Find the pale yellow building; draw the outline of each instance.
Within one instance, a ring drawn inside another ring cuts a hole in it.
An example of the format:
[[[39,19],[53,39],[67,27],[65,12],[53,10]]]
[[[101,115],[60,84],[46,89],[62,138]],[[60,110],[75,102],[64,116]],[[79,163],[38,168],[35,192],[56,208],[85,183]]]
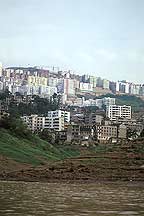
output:
[[[36,86],[40,85],[47,86],[48,80],[48,79],[44,77],[32,76],[28,76],[27,83],[28,81],[28,85],[32,85]]]

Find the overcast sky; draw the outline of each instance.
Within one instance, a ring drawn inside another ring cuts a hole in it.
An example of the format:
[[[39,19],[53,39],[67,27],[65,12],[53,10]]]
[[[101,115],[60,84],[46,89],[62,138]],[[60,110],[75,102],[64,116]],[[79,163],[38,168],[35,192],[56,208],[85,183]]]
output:
[[[126,80],[136,82],[144,83],[144,0],[0,0],[0,60],[4,66],[17,66],[40,65],[49,66],[53,65],[65,69],[71,69],[81,74],[86,73],[91,74],[112,80]]]

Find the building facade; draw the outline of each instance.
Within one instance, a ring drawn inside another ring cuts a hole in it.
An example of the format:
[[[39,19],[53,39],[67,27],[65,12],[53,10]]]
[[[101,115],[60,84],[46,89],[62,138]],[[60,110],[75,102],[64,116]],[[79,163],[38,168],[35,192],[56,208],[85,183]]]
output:
[[[111,105],[107,107],[106,112],[107,117],[111,120],[114,121],[118,120],[119,118],[126,119],[131,119],[131,106],[125,106],[127,105],[122,106],[116,105]]]
[[[99,142],[106,142],[113,138],[115,138],[116,140],[117,136],[117,126],[107,125],[98,125],[97,128],[97,138]]]

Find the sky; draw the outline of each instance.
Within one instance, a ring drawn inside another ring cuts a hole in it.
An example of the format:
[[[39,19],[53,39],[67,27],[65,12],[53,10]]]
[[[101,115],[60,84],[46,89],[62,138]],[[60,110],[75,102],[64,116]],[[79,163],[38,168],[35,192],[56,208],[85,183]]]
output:
[[[0,0],[0,62],[2,62],[4,67],[11,66],[57,66],[64,70],[71,70],[78,74],[88,74],[98,76],[112,80],[125,80],[137,83],[144,83],[144,0],[4,0]]]

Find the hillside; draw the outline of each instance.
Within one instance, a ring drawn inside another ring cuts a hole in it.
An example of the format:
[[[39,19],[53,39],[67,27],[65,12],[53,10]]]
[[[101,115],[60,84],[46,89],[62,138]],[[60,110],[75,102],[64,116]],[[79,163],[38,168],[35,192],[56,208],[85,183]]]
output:
[[[135,96],[119,95],[118,95],[114,98],[116,98],[116,104],[121,105],[129,105],[133,107],[131,108],[135,111],[139,111],[143,109],[144,109],[144,101],[142,99]]]
[[[2,121],[1,119],[0,136],[0,180],[17,180],[28,181],[65,182],[91,182],[107,180],[108,181],[118,180],[127,181],[131,180],[134,181],[144,181],[144,137],[137,140],[119,144],[114,144],[100,145],[93,147],[65,146],[52,145],[33,134],[25,128],[25,127],[18,119],[14,121],[14,119],[9,118]]]
[[[8,130],[0,128],[0,152],[1,158],[5,158],[3,157],[9,158],[15,162],[27,164],[35,166],[45,164],[51,161],[55,161],[70,157],[72,157],[79,154],[79,152],[77,151],[71,150],[71,149],[67,147],[59,148],[59,149],[49,144],[45,141],[41,140],[40,138],[36,136],[32,136],[31,139],[22,138],[18,137],[13,134],[11,134]]]
[[[132,106],[132,110],[135,111],[139,111],[143,109],[144,109],[144,101],[140,98],[133,95],[119,95],[108,94],[104,95],[97,98],[110,97],[117,99],[116,100],[116,104],[119,105],[128,105]]]
[[[57,148],[38,138],[39,137],[34,137],[33,140],[29,141],[26,139],[21,139],[12,135],[6,130],[2,129],[0,132],[0,179],[3,180],[30,181],[59,182],[69,182],[74,183],[79,182],[84,183],[99,181],[144,181],[144,141],[143,139],[126,144],[120,145],[102,145],[95,147],[89,148],[79,147],[76,151],[74,147],[61,147]]]

